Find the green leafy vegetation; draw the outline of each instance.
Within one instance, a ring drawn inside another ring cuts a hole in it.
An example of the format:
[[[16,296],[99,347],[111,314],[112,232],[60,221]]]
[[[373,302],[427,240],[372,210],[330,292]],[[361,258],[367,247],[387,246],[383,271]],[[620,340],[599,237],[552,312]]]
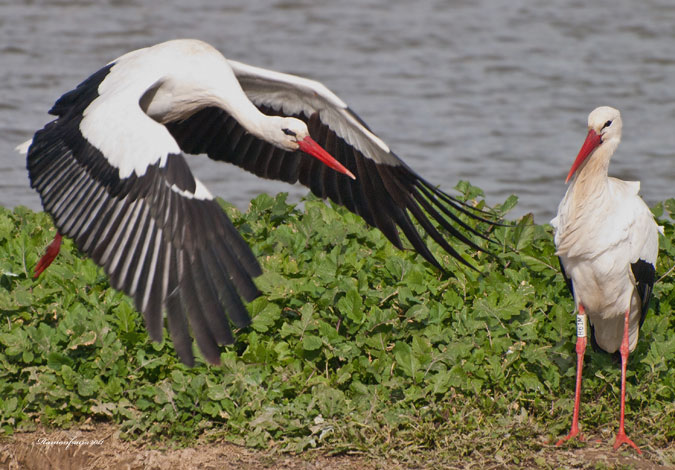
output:
[[[529,215],[515,222],[515,227],[495,227],[490,230],[496,259],[457,247],[478,269],[462,267],[439,249],[433,252],[452,274],[440,273],[411,251],[397,251],[378,230],[368,229],[359,217],[310,197],[302,210],[286,203],[285,196],[261,196],[243,213],[223,203],[225,209],[259,257],[265,273],[256,281],[264,294],[249,305],[253,324],[237,333],[235,345],[223,349],[221,367],[207,366],[199,357],[193,369],[179,363],[167,334],[161,344],[150,342],[141,318],[127,297],[110,288],[104,272],[66,241],[58,258],[40,279],[32,280],[32,269],[55,233],[49,216],[22,208],[0,210],[0,424],[4,434],[33,429],[38,424],[65,427],[90,419],[116,422],[130,438],[187,442],[204,434],[251,446],[296,451],[319,447],[335,453],[354,450],[411,460],[430,451],[456,459],[488,454],[503,463],[517,464],[568,432],[571,421],[575,369],[573,301],[559,271],[549,225],[534,225]],[[672,271],[655,284],[653,304],[628,367],[627,432],[643,450],[664,464],[675,464],[675,314],[674,276]],[[611,442],[618,424],[620,369],[614,358],[588,350],[584,372],[581,419],[583,433]],[[675,263],[675,198],[653,208],[664,228],[656,278],[663,276]],[[462,182],[457,189],[472,201],[481,195],[480,190]],[[493,209],[503,214],[516,204],[515,196]]]

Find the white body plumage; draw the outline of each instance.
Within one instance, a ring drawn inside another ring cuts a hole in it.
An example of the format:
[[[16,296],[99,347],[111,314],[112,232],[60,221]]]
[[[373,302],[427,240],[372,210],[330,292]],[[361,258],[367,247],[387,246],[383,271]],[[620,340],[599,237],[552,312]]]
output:
[[[609,160],[620,141],[621,133],[621,120],[618,110],[602,106],[589,115],[589,128],[602,138],[586,161],[581,161],[575,176],[559,206],[557,216],[551,221],[555,234],[555,245],[566,275],[571,280],[576,306],[582,303],[593,327],[597,344],[611,354],[619,349],[623,333],[624,313],[630,307],[630,351],[636,346],[643,305],[632,266],[640,261],[655,267],[658,250],[658,227],[650,210],[638,194],[641,183],[624,181],[606,176]],[[605,128],[595,129],[610,122]]]

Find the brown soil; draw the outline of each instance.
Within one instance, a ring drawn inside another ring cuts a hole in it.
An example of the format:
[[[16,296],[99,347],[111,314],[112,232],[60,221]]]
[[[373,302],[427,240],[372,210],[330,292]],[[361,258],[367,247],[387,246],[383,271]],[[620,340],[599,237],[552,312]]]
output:
[[[631,451],[615,452],[605,443],[590,444],[578,449],[546,448],[532,455],[532,459],[517,466],[507,466],[489,456],[477,456],[469,460],[464,459],[452,462],[440,461],[438,456],[430,455],[426,460],[417,455],[415,464],[401,462],[383,457],[355,455],[329,456],[315,451],[297,456],[250,449],[228,443],[201,443],[193,447],[180,449],[171,449],[148,446],[141,447],[134,443],[120,440],[116,428],[110,424],[67,430],[48,430],[42,429],[29,433],[19,433],[0,441],[0,470],[81,470],[85,469],[108,470],[158,470],[162,469],[189,470],[234,470],[273,469],[296,470],[342,470],[346,469],[373,470],[377,469],[392,470],[420,468],[437,469],[505,469],[509,468],[632,469],[638,470],[675,468],[654,463],[659,460],[658,451],[645,453],[652,454],[642,458]]]

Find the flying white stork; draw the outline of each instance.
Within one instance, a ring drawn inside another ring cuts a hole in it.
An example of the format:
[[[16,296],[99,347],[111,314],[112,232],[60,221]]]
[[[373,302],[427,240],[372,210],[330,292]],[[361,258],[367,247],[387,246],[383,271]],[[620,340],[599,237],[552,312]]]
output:
[[[211,46],[198,40],[174,40],[128,53],[116,59],[57,100],[49,114],[57,116],[24,145],[31,184],[40,194],[44,209],[51,215],[59,233],[36,268],[36,277],[52,262],[59,249],[62,234],[73,239],[77,247],[105,269],[114,287],[132,296],[152,339],[162,340],[163,311],[178,355],[185,364],[193,364],[190,328],[206,360],[219,363],[219,345],[234,341],[228,319],[239,328],[251,323],[242,300],[250,301],[260,294],[253,281],[262,271],[251,250],[203,184],[192,175],[183,154],[207,154],[211,159],[233,163],[259,176],[307,185],[316,195],[342,205],[382,231],[396,247],[403,248],[399,228],[419,254],[439,269],[443,269],[430,251],[413,221],[448,253],[467,265],[441,231],[479,250],[458,228],[483,236],[457,217],[460,212],[482,220],[480,213],[433,186],[400,160],[341,99],[317,81],[257,68],[227,59]]]
[[[627,436],[624,429],[626,370],[629,353],[637,344],[639,330],[647,312],[655,276],[655,268],[658,252],[658,234],[660,230],[650,210],[638,194],[640,183],[623,181],[608,176],[609,161],[621,139],[622,121],[618,110],[602,106],[589,114],[587,137],[565,181],[573,180],[559,206],[557,216],[551,221],[555,234],[555,242],[562,272],[573,295],[578,310],[577,321],[577,370],[573,419],[570,434],[558,441],[557,446],[579,434],[578,420],[583,359],[587,341],[586,314],[590,322],[590,335],[593,346],[609,353],[621,352],[621,397],[619,430],[614,444],[614,449],[625,443],[642,452]]]

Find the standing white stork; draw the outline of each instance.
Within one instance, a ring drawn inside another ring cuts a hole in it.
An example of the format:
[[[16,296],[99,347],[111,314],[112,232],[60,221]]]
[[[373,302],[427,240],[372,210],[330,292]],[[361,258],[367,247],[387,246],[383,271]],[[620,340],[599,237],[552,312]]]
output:
[[[619,110],[609,107],[599,107],[589,114],[587,137],[567,177],[572,182],[559,206],[557,216],[551,221],[555,234],[555,243],[563,274],[573,295],[578,310],[577,321],[577,370],[573,419],[570,433],[556,444],[560,445],[579,434],[578,420],[583,360],[586,344],[586,314],[591,323],[590,334],[593,346],[610,353],[621,352],[621,397],[619,430],[614,444],[614,449],[625,443],[642,452],[627,436],[624,429],[626,370],[629,353],[636,347],[640,327],[645,318],[655,277],[655,268],[658,252],[658,237],[659,229],[650,210],[638,194],[640,183],[623,181],[608,176],[609,160],[620,142],[622,126]]]
[[[251,323],[242,299],[250,301],[260,294],[252,279],[262,273],[255,256],[203,184],[192,175],[183,155],[204,153],[213,159],[233,163],[259,176],[307,185],[315,194],[341,204],[381,230],[396,247],[402,248],[399,227],[417,252],[436,267],[443,269],[427,247],[413,220],[449,254],[468,265],[431,221],[462,242],[479,250],[457,227],[483,236],[458,218],[458,211],[483,220],[462,203],[428,183],[403,162],[333,93],[317,81],[257,68],[226,59],[210,45],[196,40],[175,40],[127,53],[98,71],[57,101],[49,113],[58,117],[36,133],[27,147],[27,165],[32,186],[39,192],[45,210],[51,215],[59,233],[35,269],[38,276],[58,254],[62,234],[73,239],[77,247],[105,269],[114,287],[132,296],[152,339],[162,340],[163,311],[178,355],[185,364],[194,364],[189,328],[207,361],[219,363],[219,345],[234,341],[227,317],[239,328]]]

